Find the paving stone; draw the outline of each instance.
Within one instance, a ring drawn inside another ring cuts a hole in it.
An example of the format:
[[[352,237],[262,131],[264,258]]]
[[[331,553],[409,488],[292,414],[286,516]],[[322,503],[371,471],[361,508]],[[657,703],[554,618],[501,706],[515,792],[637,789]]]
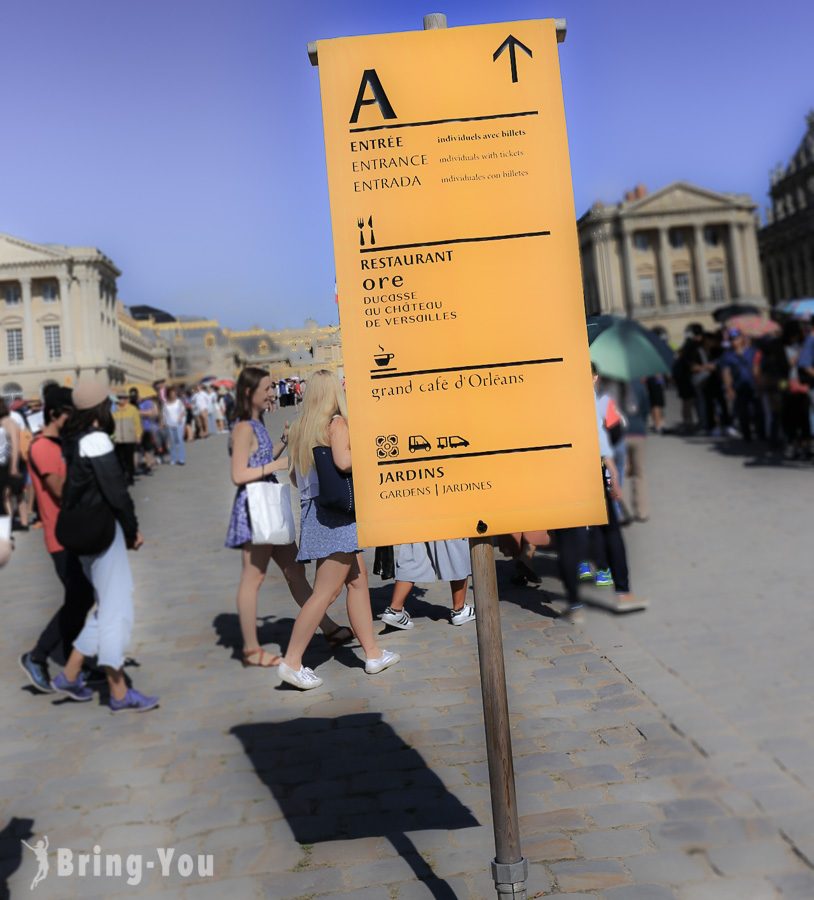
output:
[[[708,852],[709,859],[714,868],[725,876],[738,876],[746,874],[765,874],[788,872],[798,868],[802,871],[806,868],[804,863],[794,855],[787,843],[778,837],[777,839],[756,840],[727,846],[711,848]]]
[[[594,831],[575,837],[575,843],[581,855],[589,859],[616,858],[628,857],[652,849],[647,835],[635,829],[620,829],[601,831]]]
[[[778,892],[769,882],[763,879],[737,878],[728,878],[691,885],[685,885],[678,893],[679,900],[747,900],[778,900]]]
[[[628,883],[630,879],[621,864],[616,861],[586,861],[579,860],[555,863],[549,866],[559,889],[567,892],[585,890],[591,891],[609,888]]]
[[[623,887],[610,889],[603,892],[603,900],[676,900],[676,894],[672,889],[656,884],[645,884],[641,885],[627,885]]]
[[[659,851],[652,853],[638,855],[625,860],[625,864],[637,884],[651,882],[667,885],[681,885],[687,882],[709,878],[711,873],[705,862],[696,855],[691,855],[679,852]]]
[[[623,781],[623,777],[615,767],[608,765],[595,765],[591,766],[580,767],[561,773],[564,780],[573,787],[578,787],[599,784],[608,784]]]

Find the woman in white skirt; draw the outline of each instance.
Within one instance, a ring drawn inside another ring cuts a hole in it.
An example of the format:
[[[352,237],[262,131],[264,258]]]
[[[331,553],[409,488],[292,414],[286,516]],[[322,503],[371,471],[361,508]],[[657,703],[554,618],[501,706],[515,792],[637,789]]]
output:
[[[404,544],[395,548],[396,580],[390,604],[381,616],[381,620],[394,627],[406,630],[412,629],[414,624],[409,614],[403,607],[416,582],[423,584],[439,581],[449,581],[452,597],[451,624],[458,626],[475,620],[475,609],[466,603],[466,595],[471,564],[468,539],[453,540]]]
[[[336,374],[320,369],[309,381],[300,417],[291,428],[289,439],[292,481],[300,488],[301,510],[301,530],[298,560],[317,560],[313,592],[302,608],[296,620],[288,647],[278,669],[280,679],[304,691],[322,685],[322,679],[302,664],[302,657],[321,619],[343,589],[347,587],[347,607],[349,620],[366,656],[365,671],[369,674],[376,674],[400,661],[399,655],[380,648],[375,640],[366,567],[359,547],[354,516],[319,505],[319,484],[313,458],[313,447],[331,447],[334,464],[342,472],[351,472],[351,452],[344,393]]]

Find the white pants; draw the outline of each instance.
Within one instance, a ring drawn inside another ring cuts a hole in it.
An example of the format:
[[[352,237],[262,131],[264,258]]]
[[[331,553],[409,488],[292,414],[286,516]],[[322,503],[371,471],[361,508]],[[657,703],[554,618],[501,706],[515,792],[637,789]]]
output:
[[[85,656],[97,656],[99,665],[120,669],[124,662],[126,650],[129,644],[133,622],[133,581],[122,528],[117,521],[114,540],[107,550],[97,555],[80,557],[85,574],[94,587],[96,603],[73,647]]]

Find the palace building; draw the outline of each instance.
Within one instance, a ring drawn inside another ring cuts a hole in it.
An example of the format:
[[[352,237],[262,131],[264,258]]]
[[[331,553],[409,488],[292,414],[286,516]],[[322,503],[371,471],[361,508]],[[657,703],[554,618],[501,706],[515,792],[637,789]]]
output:
[[[608,205],[597,203],[577,221],[586,310],[589,315],[608,313],[633,317],[647,327],[661,329],[674,343],[680,340],[687,324],[695,321],[712,328],[712,313],[720,306],[738,301],[765,308],[757,246],[755,205],[748,195],[720,193],[679,181],[651,194],[642,185],[628,193],[620,204]]]
[[[209,376],[235,378],[243,365],[252,364],[268,367],[275,378],[295,376],[305,378],[319,367],[342,371],[341,335],[338,326],[321,326],[309,319],[301,329],[232,331],[207,317],[179,316],[145,304],[126,307],[118,297],[117,280],[121,273],[114,263],[98,249],[54,244],[40,244],[0,234],[0,393],[9,400],[36,398],[48,382],[73,385],[81,375],[102,376],[114,390],[130,382],[151,384],[160,380],[191,384]]]
[[[71,385],[82,375],[105,376],[112,386],[131,380],[152,382],[167,375],[166,349],[143,335],[118,298],[116,282],[120,272],[113,262],[98,249],[57,244],[39,244],[0,234],[0,392],[8,399],[37,397],[46,382]]]
[[[760,255],[769,298],[772,305],[795,299],[814,297],[814,110],[807,115],[807,131],[787,166],[778,165],[771,174],[770,194],[771,205],[767,212],[767,224],[759,232]]]

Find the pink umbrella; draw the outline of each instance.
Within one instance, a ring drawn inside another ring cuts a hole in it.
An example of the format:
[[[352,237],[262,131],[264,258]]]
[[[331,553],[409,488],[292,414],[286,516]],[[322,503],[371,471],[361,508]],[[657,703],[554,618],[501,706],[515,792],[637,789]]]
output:
[[[744,335],[756,338],[777,335],[781,330],[780,325],[776,322],[757,315],[740,315],[729,319],[726,324],[729,329],[737,329]]]

